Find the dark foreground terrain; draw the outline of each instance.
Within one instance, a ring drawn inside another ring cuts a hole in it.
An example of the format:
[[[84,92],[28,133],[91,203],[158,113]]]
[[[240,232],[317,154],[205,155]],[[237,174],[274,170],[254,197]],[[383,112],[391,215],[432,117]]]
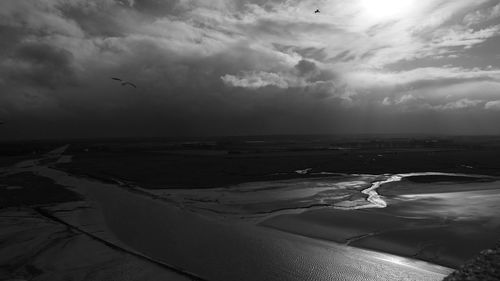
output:
[[[495,246],[497,247],[483,251],[477,256],[466,263],[458,270],[454,272],[449,276],[444,279],[444,281],[461,281],[465,280],[472,281],[491,281],[500,280],[500,245]]]
[[[250,182],[330,177],[341,174],[370,174],[374,175],[425,172],[440,172],[499,177],[500,171],[500,137],[403,137],[395,136],[365,137],[359,136],[351,137],[314,136],[310,137],[266,137],[177,140],[156,139],[152,140],[75,140],[67,142],[52,141],[3,143],[0,149],[0,167],[8,167],[23,160],[37,158],[47,151],[68,143],[70,147],[64,154],[72,156],[71,161],[47,161],[47,165],[74,175],[89,177],[101,182],[140,187],[151,190],[167,189],[204,189],[224,187]],[[466,255],[454,253],[453,249],[464,243],[471,243],[482,237],[479,229],[463,241],[449,234],[460,233],[467,222],[447,220],[438,209],[432,220],[424,221],[417,217],[401,223],[399,218],[383,222],[391,227],[396,226],[395,231],[367,237],[363,240],[344,241],[328,238],[339,234],[321,230],[322,236],[310,226],[321,227],[336,232],[342,224],[349,231],[360,231],[361,235],[374,232],[382,226],[373,220],[406,213],[408,208],[395,205],[390,201],[390,207],[378,210],[356,211],[347,215],[338,210],[315,210],[292,217],[286,215],[272,219],[262,224],[302,235],[347,243],[356,247],[378,250],[440,263],[455,268],[462,262],[474,257],[475,248],[470,244]],[[46,178],[30,173],[3,174],[0,179],[0,201],[4,226],[14,226],[2,236],[4,243],[14,245],[14,251],[21,251],[22,245],[15,238],[15,230],[28,227],[24,225],[15,226],[15,221],[34,212],[35,221],[43,219],[40,208],[57,204],[82,200],[80,195]],[[416,177],[409,177],[400,182],[387,184],[380,188],[379,193],[392,200],[412,194],[455,191],[468,192],[472,183],[491,187],[492,179],[463,176],[458,178],[445,175],[431,175]],[[462,273],[456,273],[447,280],[498,280],[494,279],[466,279],[475,274],[495,276],[497,256],[491,257],[497,250],[485,252],[462,269]],[[47,265],[34,266],[26,260],[26,255],[20,255],[14,263],[4,264],[13,257],[4,257],[0,272],[1,278],[15,275],[26,279],[42,274],[39,270]],[[480,241],[481,249],[493,247],[492,243],[500,233],[488,233],[488,238]],[[419,248],[423,236],[429,252],[422,251],[416,255],[410,254],[412,247]],[[313,234],[294,231],[301,220]],[[410,230],[407,235],[396,228],[403,224]],[[446,251],[439,251],[439,243],[448,245]],[[440,230],[444,224],[449,228],[445,231]],[[44,260],[28,258],[39,263]],[[45,247],[44,241],[40,241],[40,247]],[[340,218],[332,221],[338,213]],[[290,217],[293,225],[287,224]],[[413,243],[411,247],[400,248]],[[420,224],[425,226],[419,231]],[[27,236],[26,241],[33,239]],[[351,217],[348,223],[346,217]]]

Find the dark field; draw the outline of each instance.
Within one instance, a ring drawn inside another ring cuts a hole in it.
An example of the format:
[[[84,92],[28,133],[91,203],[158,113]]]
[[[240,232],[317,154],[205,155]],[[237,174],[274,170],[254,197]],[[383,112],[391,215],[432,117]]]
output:
[[[25,206],[46,204],[73,201],[77,201],[82,199],[79,195],[55,183],[50,179],[35,175],[29,172],[22,172],[22,173],[0,176],[0,208],[18,206]]]
[[[420,176],[424,179],[417,179],[420,177],[407,177],[398,182],[393,182],[385,184],[378,188],[378,193],[379,193],[385,196],[391,196],[403,194],[411,194],[434,193],[468,191],[481,189],[482,190],[495,189],[499,188],[495,185],[488,184],[495,181],[495,178],[478,177],[478,178],[464,176],[462,180],[460,177],[442,176]],[[416,189],[415,183],[419,184]],[[475,183],[472,185],[469,183]]]
[[[250,140],[243,138],[195,141],[152,141],[84,143],[74,143],[67,153],[75,156],[72,163],[57,166],[73,173],[102,178],[114,178],[137,183],[145,188],[205,188],[225,186],[252,181],[263,181],[302,177],[319,176],[321,172],[340,173],[362,173],[375,174],[417,172],[444,172],[489,175],[500,175],[500,138],[489,137],[453,138],[380,138],[375,141],[371,138],[339,139],[331,137],[304,137],[290,140],[274,139],[270,136]],[[311,168],[308,173],[300,175],[294,171]]]

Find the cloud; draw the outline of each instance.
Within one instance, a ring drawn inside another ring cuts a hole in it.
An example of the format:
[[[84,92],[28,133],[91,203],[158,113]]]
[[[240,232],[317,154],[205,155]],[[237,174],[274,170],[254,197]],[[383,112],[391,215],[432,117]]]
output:
[[[404,85],[415,88],[440,85],[459,84],[471,81],[489,80],[494,81],[500,81],[500,69],[487,68],[487,69],[474,68],[470,69],[459,67],[442,66],[444,67],[428,67],[416,68],[404,71],[382,71],[378,70],[360,71],[353,73],[347,74],[347,80],[352,84],[359,88],[368,88],[379,87],[383,88],[400,86]]]
[[[0,71],[13,81],[24,85],[28,85],[52,88],[56,88],[60,86],[72,84],[76,82],[76,76],[72,64],[72,54],[66,50],[44,44],[36,43],[26,43],[21,45],[0,66]]]
[[[29,34],[38,33],[47,35],[56,34],[81,37],[83,36],[83,32],[75,22],[70,19],[65,18],[60,12],[58,8],[62,1],[51,0],[34,2],[27,0],[4,0],[0,5],[0,22],[2,26],[9,27],[22,28],[24,32]]]
[[[27,136],[39,136],[41,124],[53,124],[68,134],[116,134],[149,135],[208,134],[306,132],[361,132],[378,127],[373,122],[384,121],[388,113],[396,115],[402,124],[413,114],[427,114],[431,111],[437,114],[480,114],[482,101],[495,100],[500,86],[500,62],[495,57],[500,23],[492,1],[458,1],[436,0],[415,1],[401,13],[375,14],[357,1],[216,0],[212,1],[190,0],[159,1],[153,0],[0,0],[0,74],[0,118],[17,122]],[[138,84],[138,90],[124,88],[109,80],[110,76],[119,76]],[[421,128],[433,123],[424,117],[415,127]],[[4,129],[5,135],[15,135],[14,130]],[[322,11],[319,15],[312,13],[319,5]],[[404,128],[394,122],[394,131]]]
[[[468,26],[473,26],[481,24],[486,21],[489,21],[494,19],[500,17],[500,4],[496,4],[494,7],[489,6],[483,9],[476,10],[465,15],[463,22]]]
[[[480,100],[460,99],[460,100],[447,103],[443,105],[436,106],[434,107],[435,109],[444,110],[457,110],[470,108],[477,107],[478,105],[484,103],[482,102],[484,101]]]
[[[389,97],[385,97],[382,102],[383,105],[385,106],[389,106],[393,104],[393,103]]]
[[[330,93],[336,93],[337,88],[341,83],[333,72],[321,70],[314,62],[302,59],[297,64],[292,67],[283,66],[281,71],[276,72],[254,71],[244,71],[237,75],[226,74],[220,78],[227,86],[253,89],[257,89],[270,86],[283,89],[294,88],[299,88],[312,90],[317,92],[321,95],[326,96]]]
[[[487,110],[493,110],[497,111],[500,110],[500,100],[496,100],[494,101],[490,101],[485,104],[484,108]]]
[[[434,37],[432,44],[434,48],[439,47],[439,48],[448,47],[461,47],[470,48],[474,45],[480,44],[484,42],[490,38],[500,35],[500,25],[495,25],[480,30],[476,30],[462,26],[458,26],[453,28],[448,28],[435,33]]]
[[[312,78],[320,74],[320,70],[317,68],[316,64],[310,61],[306,60],[300,60],[296,66],[295,67],[298,71],[300,76],[308,78]]]
[[[418,99],[414,96],[410,94],[406,94],[408,95],[404,95],[401,97],[396,101],[395,100],[395,104],[408,104],[416,101],[420,99]]]
[[[418,96],[414,96],[413,94],[407,94],[398,98],[394,98],[386,97],[381,101],[381,105],[388,107],[392,107],[396,108],[401,111],[406,112],[431,111],[452,111],[474,109],[480,109],[479,105],[485,104],[483,100],[476,99],[472,100],[467,98],[464,98],[452,101],[447,102],[441,99],[437,99],[431,100]]]
[[[240,76],[229,75],[227,74],[221,77],[225,84],[234,87],[250,88],[255,89],[270,86],[274,86],[280,88],[287,88],[290,86],[289,82],[291,83],[294,81],[286,81],[286,79],[280,75],[276,73],[262,72],[248,72],[244,73]]]

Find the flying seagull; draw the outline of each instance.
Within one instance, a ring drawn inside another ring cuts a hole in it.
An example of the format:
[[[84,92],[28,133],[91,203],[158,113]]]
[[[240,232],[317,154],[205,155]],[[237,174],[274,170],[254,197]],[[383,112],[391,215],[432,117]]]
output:
[[[316,13],[320,13],[320,11],[321,10],[317,9],[313,12],[316,14]]]
[[[130,82],[122,80],[122,79],[114,77],[110,78],[113,80],[120,81],[122,86],[128,86],[126,85],[133,87],[133,88],[137,88],[138,87],[134,84]]]

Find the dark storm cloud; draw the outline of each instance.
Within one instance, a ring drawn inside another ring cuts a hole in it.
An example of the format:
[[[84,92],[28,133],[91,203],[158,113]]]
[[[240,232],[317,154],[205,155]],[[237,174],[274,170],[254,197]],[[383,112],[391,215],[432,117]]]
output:
[[[67,18],[71,19],[89,36],[100,36],[109,37],[124,36],[128,31],[123,18],[128,16],[124,11],[103,2],[104,3],[98,3],[94,6],[86,6],[60,5],[60,12]]]
[[[338,31],[337,27],[333,25],[326,23],[302,22],[295,20],[290,18],[290,19],[277,20],[273,19],[261,19],[256,22],[254,26],[250,25],[242,28],[247,29],[250,34],[254,34],[256,36],[271,35],[288,37],[292,38],[298,34],[301,34],[309,32],[313,32],[316,34],[326,33]]]
[[[18,83],[35,86],[53,88],[66,85],[74,84],[76,79],[72,64],[73,57],[71,53],[66,50],[44,44],[36,43],[25,43],[18,46],[18,47],[8,59],[10,65],[9,69],[5,70],[7,77]]]
[[[397,132],[407,128],[404,123],[408,121],[421,131],[433,121],[427,116],[448,116],[454,111],[491,121],[498,113],[499,66],[495,49],[499,31],[494,1],[448,1],[442,0],[410,1],[411,7],[400,6],[397,14],[382,0],[377,11],[361,6],[362,1],[306,1],[222,0],[206,1],[190,0],[168,1],[146,0],[5,0],[0,2],[0,87],[0,119],[16,125],[2,126],[4,136],[40,137],[59,136],[135,136],[291,133],[369,132],[376,129]],[[122,86],[109,78],[115,75],[139,85],[137,89]],[[312,13],[318,7],[323,12],[318,15]]]
[[[142,13],[149,14],[155,16],[162,17],[173,14],[178,13],[181,8],[179,4],[182,1],[176,0],[167,1],[155,0],[135,0],[130,3],[132,7]]]
[[[353,59],[354,57],[355,56],[351,55],[349,49],[338,54],[333,58],[332,57],[332,61],[348,61]]]
[[[298,63],[295,67],[299,72],[301,76],[313,76],[317,74],[318,70],[317,66],[313,62],[305,60],[302,60],[298,62]]]

